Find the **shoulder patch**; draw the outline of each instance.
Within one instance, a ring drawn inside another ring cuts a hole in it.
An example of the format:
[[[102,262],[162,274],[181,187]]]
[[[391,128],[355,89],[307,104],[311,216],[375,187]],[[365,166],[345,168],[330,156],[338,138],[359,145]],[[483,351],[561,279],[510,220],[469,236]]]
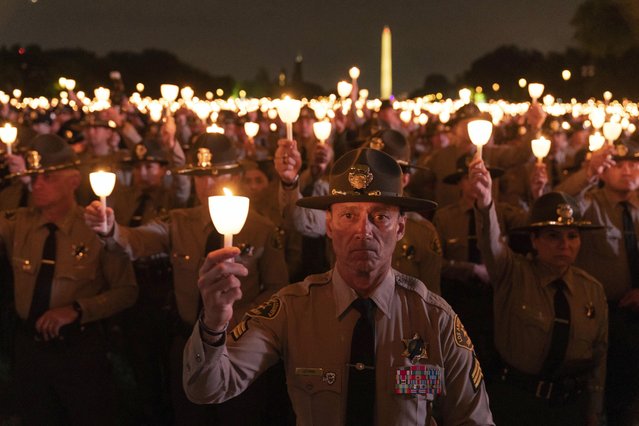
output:
[[[484,376],[479,361],[476,356],[474,352],[473,352],[471,369],[470,370],[469,376],[471,384],[475,393],[477,392],[483,380]]]
[[[461,321],[459,316],[455,315],[454,322],[454,327],[453,329],[455,344],[460,347],[468,350],[472,352],[474,348],[472,342]]]
[[[273,296],[270,300],[248,311],[246,315],[252,318],[259,318],[272,319],[276,317],[279,312],[281,307],[281,303],[279,297]]]

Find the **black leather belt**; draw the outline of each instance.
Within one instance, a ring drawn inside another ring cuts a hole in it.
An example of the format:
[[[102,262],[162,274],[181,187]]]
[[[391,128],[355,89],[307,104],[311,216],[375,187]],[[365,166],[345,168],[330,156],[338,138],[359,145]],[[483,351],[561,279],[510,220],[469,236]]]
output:
[[[511,384],[530,393],[536,398],[548,400],[556,402],[565,402],[582,393],[587,389],[587,383],[588,379],[586,375],[568,376],[564,376],[550,379],[524,373],[517,370],[509,366],[505,366],[500,369],[497,377],[501,382]]]

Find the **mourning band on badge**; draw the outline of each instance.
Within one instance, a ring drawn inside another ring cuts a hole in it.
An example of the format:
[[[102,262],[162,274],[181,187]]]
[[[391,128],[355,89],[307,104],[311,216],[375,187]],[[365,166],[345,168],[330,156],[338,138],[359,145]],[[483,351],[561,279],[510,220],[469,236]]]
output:
[[[417,364],[423,359],[428,359],[428,354],[427,345],[418,333],[414,333],[413,337],[410,339],[402,339],[405,348],[401,355],[405,357],[413,364]]]
[[[83,243],[81,243],[77,245],[73,244],[72,247],[72,256],[77,260],[81,260],[87,256],[88,252],[88,247]]]
[[[479,361],[477,358],[475,353],[473,352],[471,369],[469,375],[470,381],[473,389],[476,394],[484,378],[483,372],[480,365]]]
[[[247,312],[247,316],[254,318],[274,319],[280,311],[281,305],[280,299],[276,296],[273,296],[270,300],[262,304],[257,307],[253,308]]]
[[[461,321],[459,317],[455,315],[453,332],[455,344],[460,347],[468,350],[472,352],[474,348],[472,342]]]

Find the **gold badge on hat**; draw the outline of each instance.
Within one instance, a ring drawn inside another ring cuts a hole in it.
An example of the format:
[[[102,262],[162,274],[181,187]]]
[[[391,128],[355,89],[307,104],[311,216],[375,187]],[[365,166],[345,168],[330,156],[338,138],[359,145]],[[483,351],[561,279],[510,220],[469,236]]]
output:
[[[148,150],[147,149],[143,144],[137,144],[135,148],[135,154],[138,160],[142,160],[144,159],[146,155]]]
[[[377,150],[381,150],[383,149],[385,145],[382,139],[378,137],[374,137],[376,138],[372,138],[369,143],[370,148]]]
[[[202,168],[211,167],[212,165],[212,155],[211,151],[207,148],[199,148],[197,154],[198,163],[198,167],[204,167]]]
[[[557,221],[560,223],[569,225],[573,223],[574,220],[573,215],[573,211],[572,207],[568,204],[562,203],[557,206],[556,212],[558,215]]]
[[[27,161],[29,169],[36,170],[41,168],[41,162],[42,156],[37,152],[39,151],[31,150],[27,152]]]
[[[72,255],[77,259],[75,260],[80,260],[84,258],[87,254],[88,253],[88,249],[84,243],[81,243],[77,245],[73,244],[72,247]]]
[[[402,339],[402,344],[403,342],[405,348],[401,355],[405,357],[413,364],[417,363],[423,359],[428,359],[428,353],[426,345],[424,341],[417,332],[415,333],[412,339]]]
[[[616,150],[616,155],[620,157],[624,157],[628,154],[628,150],[629,151],[627,146],[623,144],[617,144],[615,148]]]
[[[373,180],[373,175],[370,170],[369,166],[365,166],[357,165],[359,166],[352,167],[349,171],[348,179],[349,183],[354,190],[362,190],[368,187]]]

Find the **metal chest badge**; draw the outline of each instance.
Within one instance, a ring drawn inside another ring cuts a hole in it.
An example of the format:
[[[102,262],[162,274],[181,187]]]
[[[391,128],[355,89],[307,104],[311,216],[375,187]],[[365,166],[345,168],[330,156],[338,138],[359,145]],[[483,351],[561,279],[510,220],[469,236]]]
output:
[[[423,359],[428,359],[428,355],[427,346],[424,341],[419,335],[418,333],[415,333],[412,339],[402,339],[405,348],[401,355],[405,357],[413,364],[417,364]]]
[[[88,251],[88,249],[84,243],[81,243],[77,245],[73,244],[72,247],[72,256],[74,256],[76,260],[81,260],[87,255]]]

